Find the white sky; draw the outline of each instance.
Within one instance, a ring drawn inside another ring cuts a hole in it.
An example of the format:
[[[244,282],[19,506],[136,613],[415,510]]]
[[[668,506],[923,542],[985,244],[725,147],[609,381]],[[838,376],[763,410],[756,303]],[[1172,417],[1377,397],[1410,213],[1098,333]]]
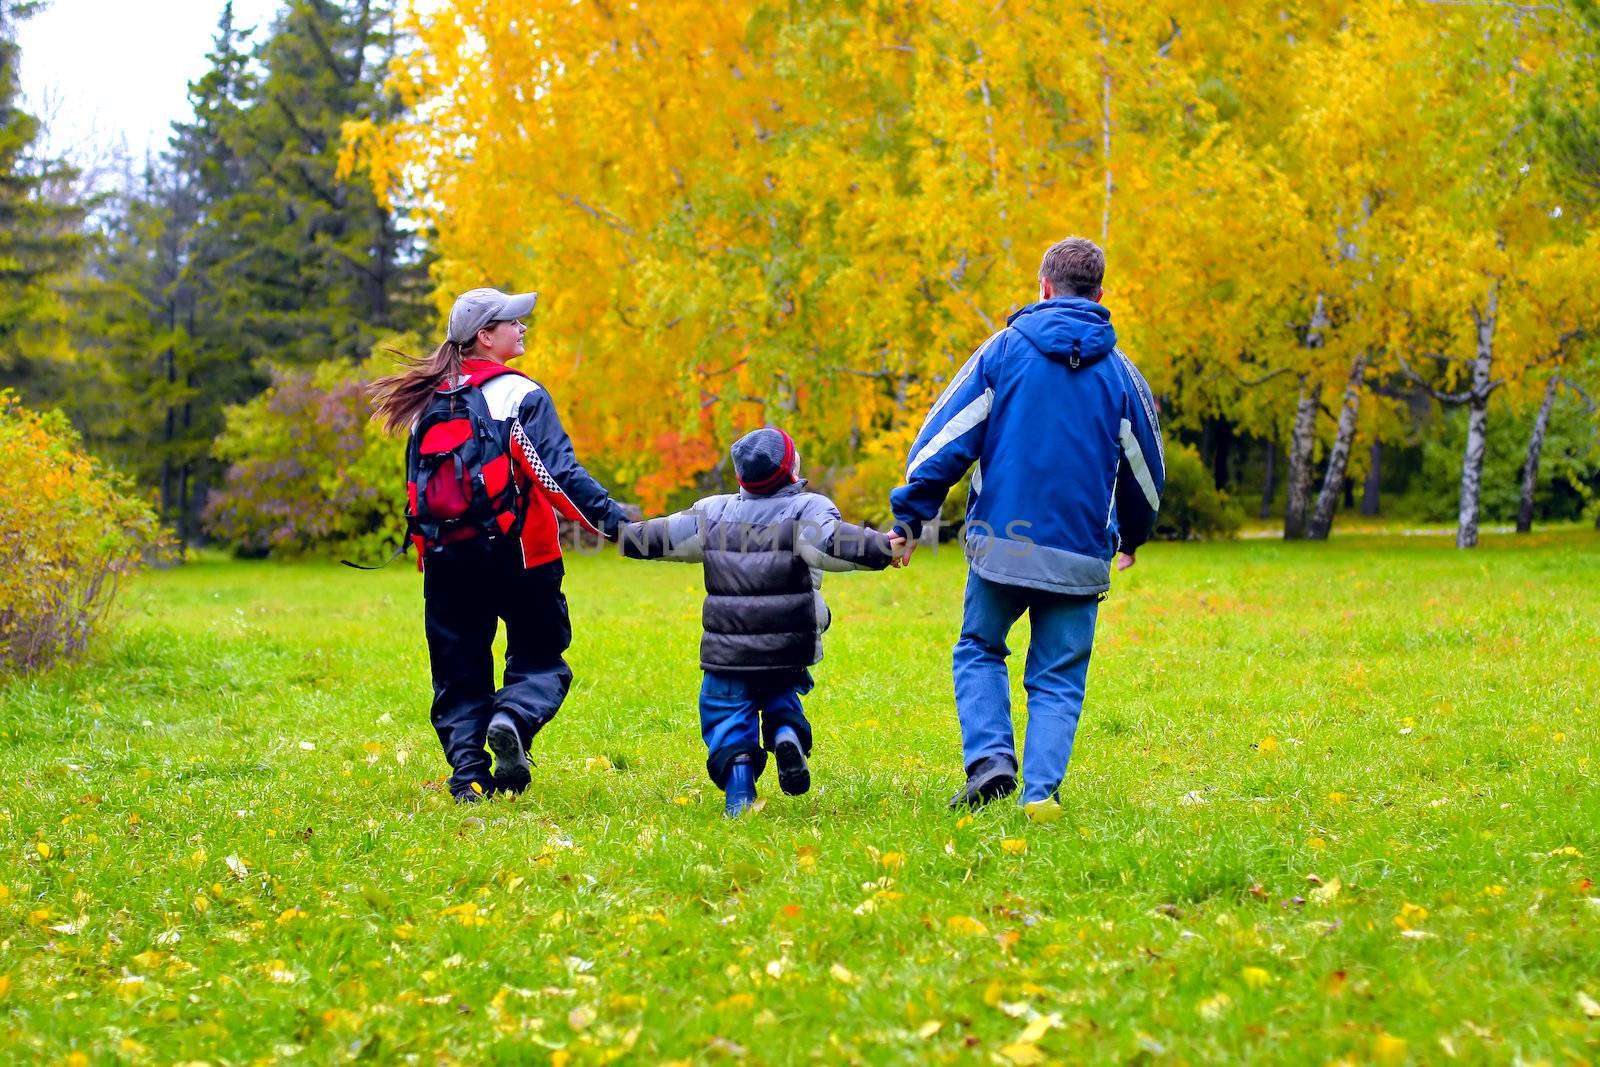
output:
[[[81,164],[104,160],[121,141],[135,161],[143,161],[146,151],[164,148],[169,124],[188,115],[187,84],[203,75],[224,0],[50,0],[49,6],[17,27],[25,107],[48,121],[47,149]],[[235,26],[260,28],[252,40],[262,39],[280,0],[235,0]]]

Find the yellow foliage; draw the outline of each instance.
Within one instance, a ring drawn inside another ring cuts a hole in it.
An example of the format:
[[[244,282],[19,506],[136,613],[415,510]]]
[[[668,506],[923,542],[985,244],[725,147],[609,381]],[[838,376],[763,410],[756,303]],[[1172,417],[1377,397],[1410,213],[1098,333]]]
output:
[[[7,502],[0,520],[0,672],[36,670],[60,656],[81,652],[112,603],[118,580],[160,543],[156,521],[148,505],[133,494],[126,481],[88,456],[73,428],[58,413],[37,413],[22,406],[10,390],[0,390],[0,451],[7,459],[0,467],[0,498]]]
[[[654,511],[682,488],[725,482],[725,445],[738,432],[767,421],[794,433],[810,472],[838,485],[852,513],[878,519],[921,412],[972,350],[1032,296],[1042,249],[1071,232],[1102,240],[1110,255],[1106,295],[1126,351],[1190,421],[1223,411],[1251,434],[1280,432],[1303,391],[1340,388],[1357,354],[1378,374],[1425,342],[1462,356],[1488,276],[1503,276],[1505,360],[1513,382],[1593,305],[1582,293],[1600,265],[1600,245],[1550,216],[1546,177],[1507,166],[1517,134],[1516,75],[1560,50],[1555,20],[1521,19],[1505,5],[1163,3],[1109,0],[1069,12],[1052,5],[976,5],[952,0],[830,8],[759,3],[601,5],[545,0],[447,0],[414,7],[405,30],[414,45],[392,63],[390,86],[412,110],[388,125],[348,124],[342,168],[368,173],[378,196],[420,204],[438,241],[434,275],[441,311],[455,292],[484,283],[542,290],[526,365],[558,398],[582,456]],[[1361,412],[1363,432],[1380,431],[1400,418],[1385,399]],[[1312,308],[1321,301],[1331,320],[1318,345],[1305,343]]]

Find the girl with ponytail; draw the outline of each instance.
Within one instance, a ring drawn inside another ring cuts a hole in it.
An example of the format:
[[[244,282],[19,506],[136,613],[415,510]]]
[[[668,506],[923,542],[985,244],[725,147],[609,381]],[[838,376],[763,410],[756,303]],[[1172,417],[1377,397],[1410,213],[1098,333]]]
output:
[[[372,383],[374,417],[391,433],[408,433],[408,514],[424,580],[424,618],[433,684],[431,718],[451,770],[451,795],[468,803],[498,792],[518,794],[530,784],[529,746],[562,705],[573,676],[562,655],[571,643],[557,516],[613,540],[626,515],[579,462],[547,390],[506,364],[524,354],[525,318],[534,309],[537,293],[509,295],[494,289],[474,289],[454,301],[444,342],[427,359],[407,359],[401,371]],[[506,626],[506,659],[502,685],[496,689],[491,648],[500,621]]]

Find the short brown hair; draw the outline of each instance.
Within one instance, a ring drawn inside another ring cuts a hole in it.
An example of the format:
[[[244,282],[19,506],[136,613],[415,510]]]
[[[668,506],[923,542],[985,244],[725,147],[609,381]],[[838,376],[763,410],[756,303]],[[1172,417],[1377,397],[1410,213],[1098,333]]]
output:
[[[1074,236],[1060,241],[1050,247],[1043,256],[1039,271],[1040,279],[1049,281],[1058,295],[1068,295],[1094,299],[1101,290],[1105,271],[1105,257],[1102,249],[1088,239]]]

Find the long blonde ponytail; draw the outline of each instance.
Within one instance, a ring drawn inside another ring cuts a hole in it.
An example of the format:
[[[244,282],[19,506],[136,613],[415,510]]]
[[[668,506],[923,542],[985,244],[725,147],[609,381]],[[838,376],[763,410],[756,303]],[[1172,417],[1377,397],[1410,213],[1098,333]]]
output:
[[[439,386],[446,382],[453,382],[461,373],[462,361],[473,347],[471,343],[464,347],[446,339],[430,357],[424,359],[413,357],[392,348],[387,350],[397,357],[404,369],[395,374],[378,379],[369,387],[368,395],[373,407],[373,418],[381,422],[388,433],[397,434],[408,432]]]

